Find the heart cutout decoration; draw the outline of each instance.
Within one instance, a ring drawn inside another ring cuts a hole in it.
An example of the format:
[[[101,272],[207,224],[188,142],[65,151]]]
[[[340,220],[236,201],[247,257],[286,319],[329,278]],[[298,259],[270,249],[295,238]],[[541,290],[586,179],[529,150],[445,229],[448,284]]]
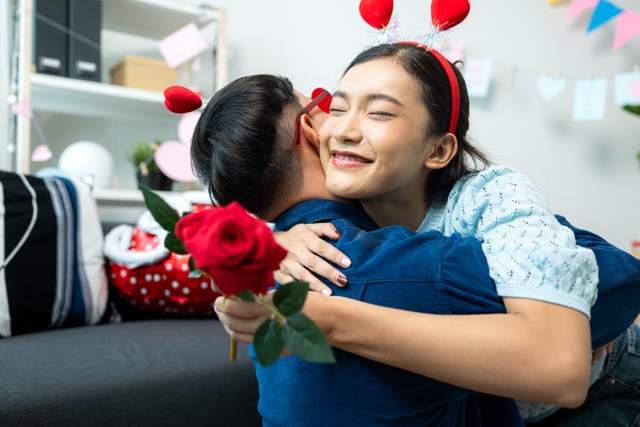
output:
[[[566,78],[560,77],[554,77],[545,75],[541,75],[537,81],[537,87],[539,92],[544,99],[550,99],[559,95],[565,90],[566,86]]]
[[[328,94],[323,100],[318,103],[317,107],[321,109],[323,112],[328,113],[330,112],[330,107],[332,100],[332,95]],[[317,88],[313,90],[311,97],[313,99],[320,95],[320,94],[325,90],[321,88]]]
[[[31,155],[31,160],[34,162],[44,162],[52,158],[52,153],[49,147],[45,144],[41,144],[36,146],[33,151]]]
[[[468,16],[470,9],[470,5],[468,0],[432,0],[431,7],[431,18],[433,27],[441,31],[445,31],[459,24]]]
[[[393,0],[361,0],[359,7],[359,11],[362,18],[371,26],[379,30],[383,30],[389,23],[391,19],[393,11]]]
[[[196,110],[202,106],[202,101],[201,97],[189,89],[182,86],[171,86],[164,90],[165,105],[168,110],[175,113],[180,114],[191,112]]]
[[[636,80],[629,82],[628,89],[629,93],[635,98],[639,99],[640,101],[640,81]]]
[[[155,162],[164,174],[175,181],[182,182],[192,182],[197,180],[191,169],[190,146],[177,141],[165,141],[157,149],[154,156]]]

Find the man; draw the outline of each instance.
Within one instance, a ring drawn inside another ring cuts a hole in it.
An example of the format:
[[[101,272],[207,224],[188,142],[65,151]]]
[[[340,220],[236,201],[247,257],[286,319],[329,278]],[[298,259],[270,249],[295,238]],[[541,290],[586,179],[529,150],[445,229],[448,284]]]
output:
[[[329,412],[342,424],[383,425],[484,425],[516,425],[511,402],[451,386],[405,371],[410,370],[436,379],[486,392],[575,406],[583,400],[588,382],[588,319],[561,307],[542,307],[542,312],[553,313],[554,325],[519,325],[513,315],[497,314],[474,316],[431,316],[386,309],[343,298],[360,299],[368,303],[416,312],[444,314],[504,313],[501,299],[496,295],[479,242],[431,233],[416,235],[403,227],[377,228],[360,210],[337,201],[323,189],[324,176],[317,154],[319,116],[304,114],[294,121],[301,109],[287,80],[271,76],[254,76],[235,81],[216,94],[201,117],[193,137],[192,156],[196,172],[208,186],[214,198],[223,204],[235,199],[265,220],[274,220],[278,229],[286,229],[300,222],[333,222],[342,234],[337,246],[353,260],[348,288],[334,288],[332,300],[312,293],[304,309],[328,336],[332,345],[368,358],[337,350],[338,362],[335,366],[312,365],[291,356],[266,369],[256,366],[261,389],[260,410],[267,424],[306,425],[326,425]],[[507,337],[496,333],[505,321],[510,322],[505,331],[526,333],[545,331],[544,340],[537,342],[535,333],[526,345],[514,349]],[[395,340],[418,319],[428,322],[427,338]],[[234,330],[236,339],[250,341],[259,313],[245,306],[247,330]],[[216,306],[221,320],[239,304],[228,301],[226,309]],[[340,340],[352,333],[361,337],[355,345]],[[336,321],[340,306],[349,309],[342,322]],[[300,145],[294,144],[294,126],[300,126]],[[486,420],[489,413],[501,419]],[[523,361],[534,361],[524,370]],[[508,366],[515,359],[521,366]],[[507,363],[500,362],[507,353]]]

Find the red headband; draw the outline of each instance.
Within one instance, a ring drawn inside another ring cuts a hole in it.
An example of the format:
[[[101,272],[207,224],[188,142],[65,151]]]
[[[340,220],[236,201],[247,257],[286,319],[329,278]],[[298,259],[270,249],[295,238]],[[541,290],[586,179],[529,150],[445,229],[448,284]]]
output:
[[[429,54],[430,54],[438,61],[445,72],[448,80],[451,94],[451,110],[448,128],[448,133],[455,133],[457,125],[460,109],[460,94],[458,82],[452,66],[448,60],[441,54],[437,51],[428,49],[425,45],[422,45],[417,42],[403,41],[396,44],[401,44],[412,45],[424,49]]]
[[[468,14],[470,9],[469,0],[432,0],[431,7],[431,20],[433,29],[427,39],[434,40],[439,33],[450,29],[464,20]],[[430,45],[423,43],[405,41],[396,43],[411,45],[422,48],[439,62],[446,74],[451,92],[451,109],[448,132],[455,133],[457,126],[460,110],[460,91],[455,72],[448,60]],[[382,31],[386,31],[393,11],[393,0],[361,0],[359,10],[362,17],[369,25]]]

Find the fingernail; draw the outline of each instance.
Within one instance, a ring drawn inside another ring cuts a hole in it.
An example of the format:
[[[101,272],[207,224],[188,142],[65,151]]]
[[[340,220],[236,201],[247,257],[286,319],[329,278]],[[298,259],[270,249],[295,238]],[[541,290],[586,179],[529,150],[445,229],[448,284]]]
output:
[[[335,230],[335,232],[338,236],[342,236],[342,234],[339,230]]]
[[[323,295],[330,296],[331,294],[331,290],[326,288],[324,290],[323,288],[321,292]]]
[[[351,261],[347,258],[343,258],[340,262],[344,267],[349,267],[351,265]]]
[[[347,283],[347,278],[345,276],[339,275],[338,275],[336,279],[339,284],[343,286],[345,286]]]

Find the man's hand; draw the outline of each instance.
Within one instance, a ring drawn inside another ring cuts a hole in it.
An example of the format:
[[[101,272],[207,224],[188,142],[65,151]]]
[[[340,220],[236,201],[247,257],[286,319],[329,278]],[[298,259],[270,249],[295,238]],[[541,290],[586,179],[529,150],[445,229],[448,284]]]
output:
[[[592,366],[594,366],[606,350],[607,354],[611,354],[613,347],[615,343],[615,340],[608,344],[597,349],[592,352],[592,363],[591,361]]]
[[[308,283],[311,290],[321,292],[326,295],[330,295],[332,290],[311,273],[314,272],[339,286],[346,286],[347,278],[337,269],[332,266],[327,260],[347,268],[351,263],[349,259],[332,245],[320,238],[325,237],[335,240],[339,239],[341,235],[332,223],[320,223],[318,224],[298,224],[286,232],[275,232],[275,238],[278,243],[290,252],[280,265],[280,270],[275,272],[275,278],[280,284],[285,284],[297,279]]]

